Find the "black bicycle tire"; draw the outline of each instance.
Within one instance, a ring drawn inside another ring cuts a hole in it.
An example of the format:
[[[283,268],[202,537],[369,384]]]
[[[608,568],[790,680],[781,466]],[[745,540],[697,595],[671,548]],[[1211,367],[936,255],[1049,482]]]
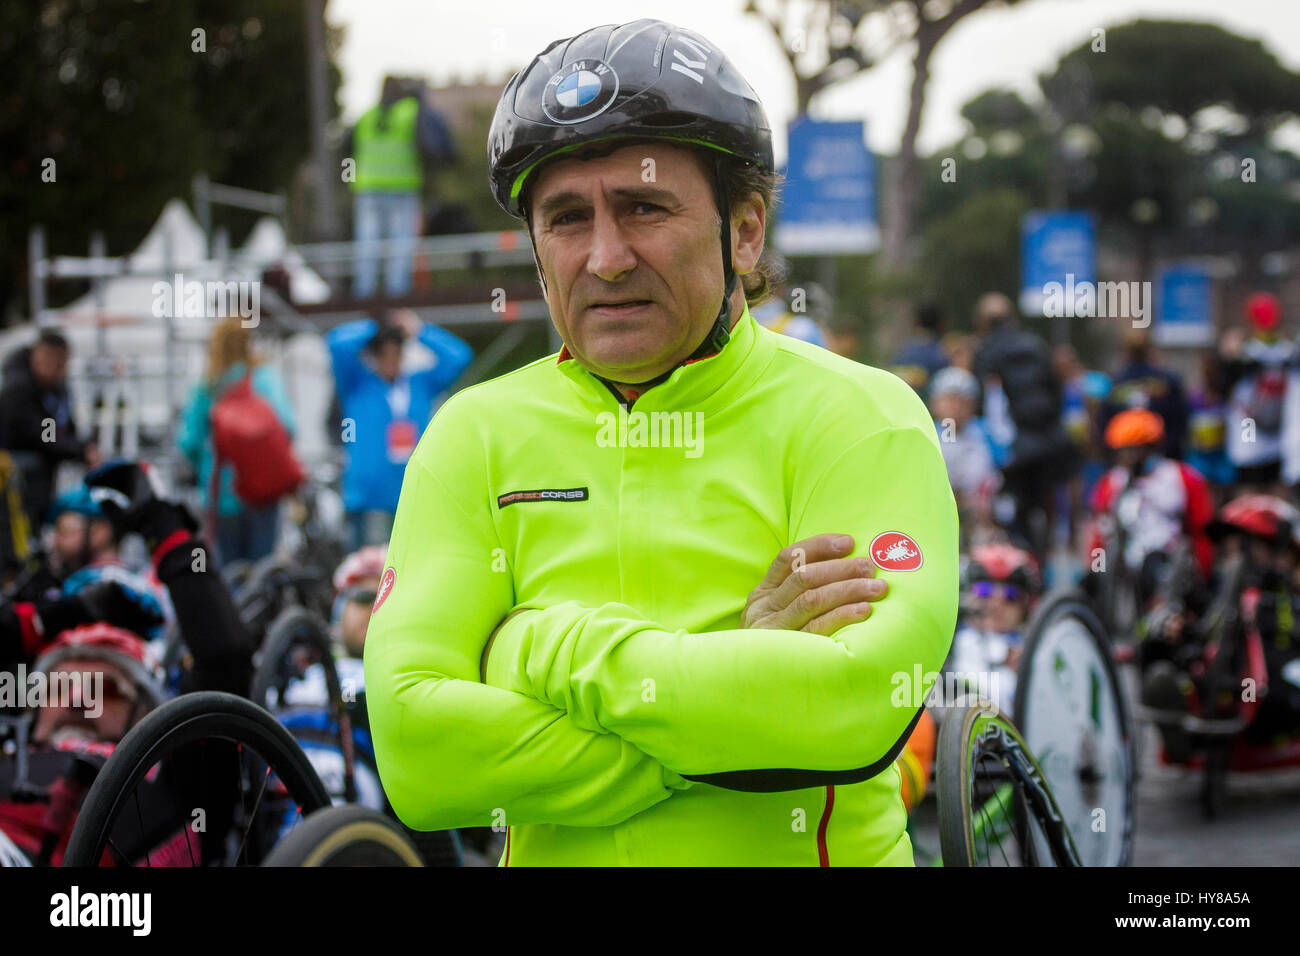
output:
[[[331,803],[329,796],[307,757],[290,733],[264,709],[243,698],[220,691],[201,691],[177,697],[147,715],[122,739],[89,789],[78,815],[63,858],[63,866],[98,866],[125,794],[133,792],[150,768],[168,751],[202,738],[231,739],[255,751],[292,795],[304,816]]]
[[[1031,671],[1030,666],[1034,654],[1050,624],[1067,610],[1074,611],[1097,646],[1118,708],[1121,730],[1124,736],[1129,771],[1125,789],[1129,813],[1126,820],[1120,867],[1132,865],[1137,805],[1137,732],[1114,657],[1113,647],[1106,627],[1087,596],[1076,589],[1057,591],[1043,600],[1026,627],[1026,637],[1017,673],[1016,688],[1012,704],[1012,722],[1028,742],[1028,733],[1025,721],[1029,682],[1025,678]]]
[[[940,733],[936,749],[936,796],[938,804],[941,858],[945,867],[973,867],[979,865],[974,853],[972,818],[968,781],[971,755],[974,745],[972,739],[975,721],[983,717],[992,717],[1019,743],[1024,755],[1041,774],[1032,753],[1024,743],[1014,725],[990,703],[984,701],[957,707],[945,722]],[[1046,831],[1051,830],[1055,824],[1038,817],[1040,826]],[[1067,845],[1071,839],[1063,821],[1060,825]],[[1022,850],[1027,857],[1030,852],[1029,846],[1022,840]],[[1048,787],[1047,799],[1055,804]]]
[[[306,626],[319,639],[314,641],[324,653],[329,664],[327,670],[332,670],[337,682],[337,669],[334,663],[333,649],[330,643],[326,627],[313,613],[296,604],[282,610],[267,629],[250,689],[250,699],[262,706],[276,674],[276,665],[299,636],[297,630],[299,626]],[[327,687],[329,682],[327,673]]]
[[[314,812],[277,844],[261,865],[271,867],[348,866],[424,866],[419,850],[397,822],[370,808],[350,804],[320,809]]]
[[[351,765],[356,761],[354,744],[348,737],[351,731],[351,720],[345,721],[346,706],[342,699],[342,689],[333,650],[325,624],[313,613],[297,604],[283,609],[268,628],[250,690],[250,700],[264,708],[267,695],[277,674],[279,662],[305,630],[320,651],[329,698],[328,709],[338,725],[337,744]],[[354,774],[349,770],[345,779],[345,798],[353,803],[356,797]]]
[[[935,787],[937,804],[941,858],[945,867],[975,867],[976,863],[970,825],[969,798],[966,787],[970,757],[969,741],[971,733],[971,725],[982,711],[976,706],[963,706],[948,713],[940,730],[936,747],[936,761]]]

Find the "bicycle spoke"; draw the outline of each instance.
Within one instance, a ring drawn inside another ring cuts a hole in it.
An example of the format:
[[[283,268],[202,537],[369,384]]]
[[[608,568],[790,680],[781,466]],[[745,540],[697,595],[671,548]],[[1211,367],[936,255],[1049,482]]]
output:
[[[239,859],[243,852],[249,834],[254,824],[257,810],[260,804],[271,776],[271,768],[268,766],[264,775],[262,785],[259,790],[258,795],[253,808],[252,814],[248,816],[247,824],[235,857],[237,865]]]
[[[999,790],[995,788],[993,796],[988,800],[983,801],[981,805],[981,814],[984,818],[987,824],[986,831],[986,847],[987,845],[987,832],[994,830],[995,825],[988,814],[988,806],[990,802],[999,801],[999,816],[1001,816],[1001,808],[999,796]],[[997,846],[1000,853],[1006,866],[1010,868],[1010,864],[1002,847],[1002,841],[998,838]],[[999,833],[999,837],[1003,834]]]
[[[133,792],[133,801],[135,805],[137,820],[141,837],[145,844],[145,852],[146,866],[151,868],[151,862],[147,838],[145,836],[145,830],[139,804],[139,793],[138,789]]]
[[[123,865],[129,867],[132,865],[128,857],[113,842],[110,836],[106,841],[108,847],[116,856]]]

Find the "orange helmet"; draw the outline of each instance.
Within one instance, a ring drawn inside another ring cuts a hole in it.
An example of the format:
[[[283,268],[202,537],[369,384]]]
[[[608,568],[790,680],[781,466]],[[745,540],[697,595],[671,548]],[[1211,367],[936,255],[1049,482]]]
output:
[[[1163,420],[1159,414],[1146,409],[1136,408],[1123,411],[1114,416],[1107,426],[1104,435],[1107,446],[1113,449],[1159,444],[1163,442],[1164,436]]]

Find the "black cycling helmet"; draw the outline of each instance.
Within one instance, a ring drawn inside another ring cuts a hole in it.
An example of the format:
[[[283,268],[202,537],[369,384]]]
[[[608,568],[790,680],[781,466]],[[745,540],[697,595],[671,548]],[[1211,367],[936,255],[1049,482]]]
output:
[[[509,81],[501,97],[489,132],[488,153],[490,178],[495,199],[511,216],[528,219],[521,199],[527,178],[545,161],[595,142],[656,140],[688,144],[713,151],[716,195],[720,215],[725,292],[717,323],[701,348],[724,345],[730,333],[730,298],[736,282],[730,259],[729,202],[723,173],[725,161],[752,164],[768,172],[774,169],[770,127],[763,106],[749,84],[717,47],[696,33],[659,20],[645,19],[621,25],[604,25],[553,43]]]

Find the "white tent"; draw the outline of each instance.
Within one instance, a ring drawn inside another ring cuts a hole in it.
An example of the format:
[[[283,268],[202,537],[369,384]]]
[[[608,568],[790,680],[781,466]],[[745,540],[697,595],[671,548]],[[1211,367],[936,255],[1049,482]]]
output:
[[[306,265],[300,254],[289,247],[282,223],[268,215],[257,222],[244,244],[233,258],[235,263],[246,267],[259,274],[272,265],[279,264],[285,268],[290,278],[290,291],[292,302],[306,304],[322,302],[331,297],[328,285],[316,272]]]
[[[47,311],[45,317],[70,340],[72,359],[69,380],[79,422],[121,443],[105,450],[135,455],[140,429],[160,435],[176,424],[183,402],[206,368],[206,345],[216,318],[210,315],[170,315],[177,275],[181,282],[258,282],[266,267],[280,262],[290,272],[292,300],[313,303],[329,298],[328,286],[288,245],[281,224],[268,217],[257,223],[247,242],[224,263],[205,261],[205,236],[183,200],[172,199],[137,248],[127,256],[128,274],[99,280],[97,287],[61,309]],[[268,356],[280,368],[300,419],[296,443],[305,461],[317,460],[327,451],[323,421],[329,401],[329,358],[320,336],[312,334],[296,335]],[[36,329],[31,324],[0,334],[0,357],[35,339]]]

